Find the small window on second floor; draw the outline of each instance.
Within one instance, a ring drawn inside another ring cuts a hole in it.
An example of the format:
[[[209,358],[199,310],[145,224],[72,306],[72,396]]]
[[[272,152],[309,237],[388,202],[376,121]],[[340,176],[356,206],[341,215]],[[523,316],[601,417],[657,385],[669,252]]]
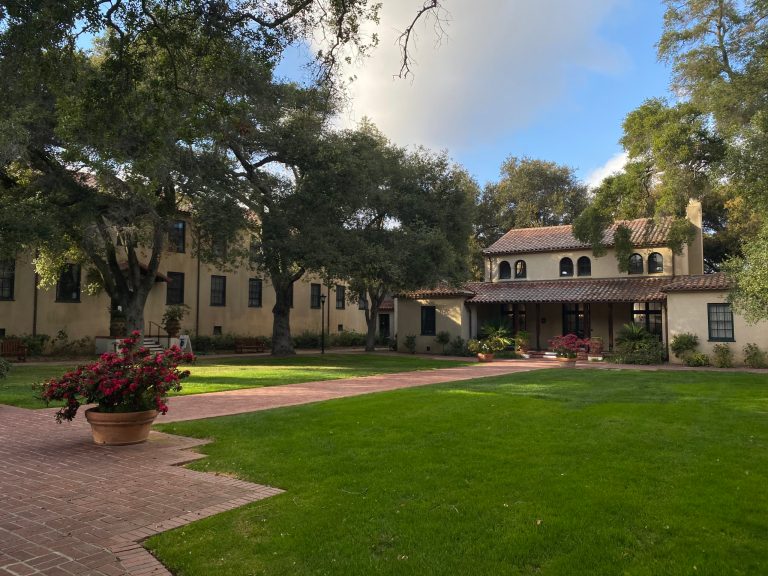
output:
[[[262,295],[263,287],[262,280],[257,278],[250,278],[249,281],[248,302],[248,306],[258,308],[262,307]]]
[[[631,274],[643,274],[643,257],[639,254],[635,253],[630,256],[629,262],[628,273]]]
[[[527,268],[525,260],[519,260],[515,262],[515,273],[514,275],[516,279],[523,279],[527,277]]]
[[[664,270],[663,257],[660,253],[655,252],[650,254],[648,258],[648,273],[650,274],[663,273]]]
[[[66,264],[63,269],[57,284],[56,297],[56,302],[80,302],[81,278],[81,266],[78,264]]]
[[[586,256],[583,256],[578,259],[577,264],[577,276],[591,276],[591,262],[590,258]]]
[[[499,264],[499,279],[511,279],[511,267],[508,261],[501,261]]]
[[[14,300],[15,271],[15,260],[8,260],[6,261],[0,261],[0,300]]]
[[[559,271],[561,277],[569,277],[573,276],[574,270],[573,262],[571,258],[565,257],[560,260]]]
[[[359,294],[358,303],[358,309],[361,310],[367,310],[368,308],[368,304],[367,297],[364,291],[363,291]]]
[[[173,223],[169,236],[169,250],[173,252],[184,253],[185,251],[186,222],[182,220],[178,220]]]
[[[345,309],[346,301],[346,291],[345,286],[341,285],[336,285],[335,289],[336,299],[336,309]]]

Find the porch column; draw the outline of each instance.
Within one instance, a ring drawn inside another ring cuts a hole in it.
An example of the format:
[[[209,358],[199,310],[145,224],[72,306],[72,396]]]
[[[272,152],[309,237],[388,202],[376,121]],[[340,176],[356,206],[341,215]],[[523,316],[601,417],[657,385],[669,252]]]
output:
[[[536,321],[536,349],[541,351],[540,340],[540,334],[541,316],[540,311],[541,313],[541,308],[539,302],[536,305],[536,315],[535,313]]]
[[[608,303],[608,324],[609,346],[609,351],[612,351],[614,346],[614,337],[613,314],[613,303]]]

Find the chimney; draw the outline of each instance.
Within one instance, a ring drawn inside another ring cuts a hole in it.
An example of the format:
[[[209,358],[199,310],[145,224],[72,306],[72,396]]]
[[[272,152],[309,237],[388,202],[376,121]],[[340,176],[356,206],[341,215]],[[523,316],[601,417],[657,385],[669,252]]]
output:
[[[701,201],[690,199],[686,209],[686,218],[695,226],[695,236],[692,242],[688,246],[689,274],[704,274],[703,252],[702,207]]]

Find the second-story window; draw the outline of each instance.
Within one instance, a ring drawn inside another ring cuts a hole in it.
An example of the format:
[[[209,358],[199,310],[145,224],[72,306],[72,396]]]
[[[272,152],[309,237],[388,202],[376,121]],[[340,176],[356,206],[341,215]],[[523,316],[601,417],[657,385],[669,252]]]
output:
[[[262,280],[255,278],[249,278],[248,305],[250,307],[254,307],[258,308],[262,307]]]
[[[569,277],[573,276],[574,270],[573,262],[571,258],[565,257],[560,260],[559,269],[559,275],[562,277]]]
[[[515,263],[515,273],[514,275],[516,279],[525,279],[527,276],[527,268],[525,260],[517,260]]]
[[[628,273],[631,274],[643,274],[643,257],[639,254],[635,253],[630,256],[629,262]]]
[[[336,297],[336,309],[345,309],[346,301],[346,297],[345,286],[341,285],[336,285],[335,289]]]
[[[511,267],[508,261],[501,261],[499,264],[499,279],[511,279]]]
[[[577,276],[591,276],[591,262],[590,258],[586,256],[583,256],[578,259],[577,264]]]
[[[210,306],[226,306],[226,276],[211,275],[211,283]]]
[[[56,297],[56,302],[80,302],[81,278],[81,266],[78,264],[66,264],[63,269],[57,284]]]
[[[321,308],[321,284],[311,284],[310,299],[310,308]]]
[[[15,260],[7,260],[5,261],[0,261],[0,300],[14,300],[15,275]]]
[[[358,302],[358,309],[361,310],[367,310],[368,306],[367,296],[366,295],[365,291],[361,291],[359,295]]]
[[[184,253],[185,251],[186,222],[182,220],[178,220],[173,223],[169,236],[169,250],[173,252]]]
[[[663,273],[664,269],[663,256],[659,253],[655,252],[650,254],[648,258],[648,273],[651,274]]]

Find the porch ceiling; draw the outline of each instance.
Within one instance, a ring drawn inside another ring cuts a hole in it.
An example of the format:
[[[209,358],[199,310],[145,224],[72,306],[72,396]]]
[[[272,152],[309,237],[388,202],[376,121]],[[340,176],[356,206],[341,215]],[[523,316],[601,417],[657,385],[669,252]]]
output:
[[[515,281],[491,283],[483,282],[468,283],[467,288],[476,294],[467,301],[475,303],[580,303],[661,302],[666,301],[666,295],[661,289],[670,283],[669,277],[643,277],[638,278],[572,279],[566,279],[539,281]]]

